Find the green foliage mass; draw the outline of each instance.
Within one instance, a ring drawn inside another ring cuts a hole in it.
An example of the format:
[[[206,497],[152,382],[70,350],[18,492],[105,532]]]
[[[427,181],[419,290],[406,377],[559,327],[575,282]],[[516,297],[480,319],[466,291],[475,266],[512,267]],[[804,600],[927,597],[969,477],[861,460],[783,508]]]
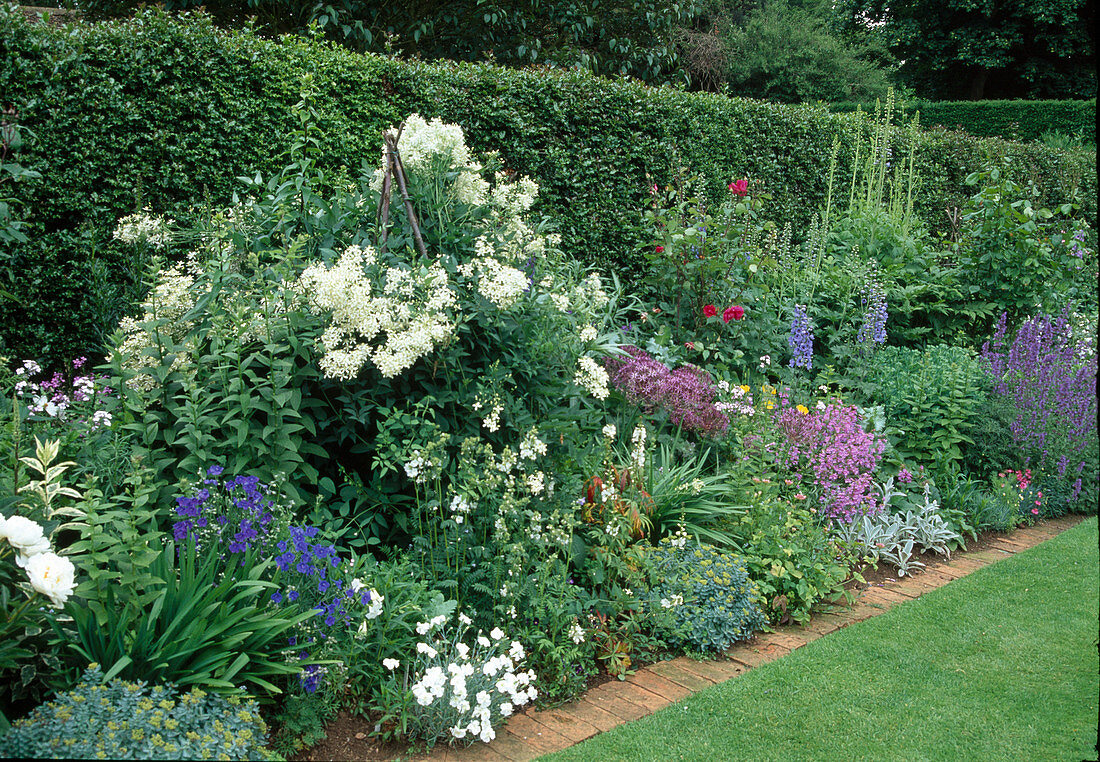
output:
[[[691,541],[678,548],[671,538],[665,537],[648,558],[661,582],[650,589],[654,606],[672,607],[679,630],[679,641],[699,651],[723,651],[738,641],[750,638],[756,630],[762,629],[766,621],[761,605],[761,594],[756,584],[749,579],[744,563],[739,557],[707,545]]]
[[[977,424],[987,384],[981,363],[972,350],[946,345],[934,345],[922,350],[893,346],[882,348],[867,364],[867,379],[875,403],[882,405],[889,425],[900,429],[899,440],[893,444],[902,457],[924,465],[941,469],[960,464],[966,447],[974,443],[968,432]]]
[[[884,97],[889,83],[886,72],[862,56],[863,50],[835,35],[828,28],[825,18],[807,13],[802,9],[789,7],[783,2],[769,2],[758,7],[741,25],[730,28],[724,36],[727,90],[728,94],[791,103]]]
[[[254,701],[208,694],[195,687],[183,695],[173,685],[155,685],[118,679],[106,680],[99,666],[94,664],[86,670],[79,685],[35,709],[29,717],[16,722],[0,742],[0,755],[11,758],[128,759],[206,759],[265,760],[273,758],[265,749],[267,728]]]
[[[1019,140],[1039,140],[1046,132],[1055,131],[1070,135],[1080,135],[1094,145],[1096,141],[1096,100],[993,100],[971,101],[933,101],[917,99],[905,103],[900,109],[909,117],[919,110],[921,123],[929,126],[936,125],[951,129],[961,129],[973,136],[996,137]],[[839,113],[853,111],[859,108],[866,112],[873,112],[873,102],[840,101],[829,104],[830,110]]]
[[[23,145],[20,163],[43,178],[17,186],[29,242],[8,247],[4,264],[16,277],[11,289],[21,302],[1,305],[4,349],[27,356],[71,356],[95,347],[141,293],[142,263],[110,236],[118,219],[144,206],[186,223],[193,205],[205,198],[224,204],[240,186],[237,177],[259,171],[266,177],[281,165],[302,73],[312,73],[323,99],[317,135],[318,163],[332,176],[341,166],[356,167],[379,154],[382,129],[415,112],[462,125],[475,150],[499,149],[506,169],[533,177],[541,188],[538,211],[560,220],[565,252],[580,260],[614,266],[627,275],[643,271],[636,209],[643,206],[652,182],[666,182],[680,162],[705,175],[707,194],[719,198],[732,177],[761,178],[772,195],[771,214],[803,230],[827,193],[829,147],[836,136],[847,147],[868,125],[818,107],[793,107],[657,88],[575,72],[517,71],[486,65],[411,62],[356,54],[319,41],[294,37],[266,41],[249,31],[222,32],[203,16],[176,21],[149,11],[128,22],[84,26],[64,32],[26,24],[22,15],[0,10],[0,87],[36,137]],[[1047,204],[1063,201],[1078,184],[1088,205],[1096,195],[1093,163],[1036,146],[924,132],[917,139],[915,172],[925,180],[916,210],[941,223],[943,209],[963,203],[963,179],[991,157],[1014,156],[1020,180],[1037,179]],[[839,155],[841,177],[852,157],[845,148]]]
[[[359,52],[398,52],[405,56],[431,60],[491,61],[510,66],[538,65],[576,67],[606,75],[627,75],[652,83],[670,82],[680,77],[678,50],[674,42],[674,29],[692,16],[694,2],[677,0],[612,0],[598,4],[572,0],[515,0],[505,3],[487,3],[482,0],[424,0],[396,3],[373,0],[346,0],[340,3],[302,3],[295,0],[168,0],[163,5],[168,12],[203,8],[213,15],[220,25],[238,27],[251,17],[262,34],[317,33]],[[81,0],[79,6],[98,17],[128,15],[142,5],[132,0]]]
[[[1090,0],[1059,0],[1037,3],[1026,0],[1003,0],[979,3],[972,0],[843,0],[834,5],[835,23],[855,38],[879,38],[899,61],[898,79],[924,97],[940,99],[981,99],[985,97],[1069,98],[1096,97],[1095,43],[1090,28],[1096,10]]]

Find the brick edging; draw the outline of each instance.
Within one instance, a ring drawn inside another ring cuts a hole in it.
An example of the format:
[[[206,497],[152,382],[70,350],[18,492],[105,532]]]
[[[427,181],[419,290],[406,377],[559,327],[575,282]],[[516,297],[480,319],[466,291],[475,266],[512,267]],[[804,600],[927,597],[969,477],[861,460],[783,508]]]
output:
[[[953,553],[951,560],[911,576],[863,589],[853,604],[839,611],[815,615],[807,625],[786,625],[728,649],[717,661],[696,661],[683,656],[643,667],[625,680],[607,682],[591,690],[574,702],[550,709],[525,711],[509,719],[491,744],[480,743],[460,749],[441,746],[415,759],[431,762],[523,762],[566,748],[617,726],[645,716],[701,690],[737,676],[754,667],[778,659],[805,644],[834,631],[879,614],[896,605],[911,600],[996,561],[1040,544],[1082,521],[1084,516],[1065,516],[1031,527],[1018,528],[1010,537],[998,537],[980,551]]]

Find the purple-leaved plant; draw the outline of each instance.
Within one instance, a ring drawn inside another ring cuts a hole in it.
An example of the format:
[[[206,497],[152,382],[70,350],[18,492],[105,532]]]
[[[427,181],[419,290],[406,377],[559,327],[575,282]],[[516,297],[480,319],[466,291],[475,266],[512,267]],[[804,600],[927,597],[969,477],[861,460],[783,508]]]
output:
[[[1007,331],[1007,314],[1002,314],[992,339],[983,345],[982,355],[987,360],[994,392],[1009,399],[1015,408],[1016,417],[1011,426],[1013,440],[1020,449],[1026,465],[1049,477],[1072,483],[1064,497],[1069,506],[1075,504],[1081,496],[1085,467],[1094,464],[1097,435],[1097,403],[1096,390],[1097,356],[1088,339],[1074,340],[1069,329],[1070,310],[1068,306],[1058,317],[1039,315],[1024,322],[1010,342]]]
[[[631,346],[625,348],[629,358],[609,358],[604,362],[611,382],[631,402],[651,411],[659,409],[666,409],[671,423],[704,436],[715,436],[726,432],[730,419],[716,407],[717,389],[710,374],[694,365],[684,365],[672,370],[639,348]]]

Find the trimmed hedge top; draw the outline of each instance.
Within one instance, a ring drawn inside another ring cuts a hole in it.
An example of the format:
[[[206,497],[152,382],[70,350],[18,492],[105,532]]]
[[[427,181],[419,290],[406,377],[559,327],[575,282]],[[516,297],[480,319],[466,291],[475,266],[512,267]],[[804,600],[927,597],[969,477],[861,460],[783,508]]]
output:
[[[134,268],[110,237],[118,218],[142,206],[181,220],[203,199],[224,204],[241,185],[236,178],[282,167],[302,75],[310,73],[323,96],[320,132],[328,168],[371,166],[380,158],[381,131],[413,112],[461,124],[476,150],[498,150],[506,167],[534,178],[541,187],[538,209],[558,221],[566,250],[579,259],[613,268],[628,278],[638,273],[647,235],[637,227],[652,184],[668,182],[676,165],[703,175],[710,193],[719,198],[729,180],[746,177],[762,180],[772,199],[769,216],[781,224],[789,220],[799,234],[825,202],[832,142],[840,139],[838,183],[845,184],[855,143],[870,129],[869,121],[816,106],[785,106],[595,77],[585,73],[537,69],[511,70],[482,64],[420,63],[354,53],[319,40],[293,36],[270,41],[247,31],[220,31],[202,14],[175,19],[153,10],[126,21],[56,29],[28,24],[21,15],[0,8],[0,93],[20,110],[20,122],[33,132],[17,161],[41,173],[43,179],[14,186],[31,240],[8,253],[11,288],[23,305],[0,302],[0,353],[55,357],[96,351],[102,334],[126,307],[110,300],[133,286]],[[961,180],[984,164],[1011,156],[1017,178],[1039,182],[1047,205],[1065,200],[1077,186],[1095,220],[1096,170],[1090,162],[1043,147],[935,130],[911,135],[899,130],[895,155],[905,155],[912,140],[921,184],[917,209],[934,228],[947,226],[945,211],[970,195]]]
[[[1009,137],[1021,140],[1039,140],[1047,131],[1057,131],[1070,135],[1079,134],[1096,144],[1096,99],[1086,100],[1053,100],[917,101],[905,104],[904,112],[910,115],[919,110],[921,124],[961,129],[975,136]],[[843,102],[830,104],[828,109],[837,113],[852,112],[858,108],[873,112],[874,104]]]

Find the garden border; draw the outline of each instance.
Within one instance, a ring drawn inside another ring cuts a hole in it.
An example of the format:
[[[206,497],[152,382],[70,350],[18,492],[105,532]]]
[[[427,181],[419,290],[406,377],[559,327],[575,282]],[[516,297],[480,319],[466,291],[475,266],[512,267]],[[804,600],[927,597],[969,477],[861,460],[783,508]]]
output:
[[[510,718],[490,744],[479,743],[460,749],[442,746],[412,758],[420,762],[524,762],[568,747],[627,722],[647,716],[698,691],[740,675],[754,667],[773,661],[804,645],[837,630],[872,617],[995,562],[1035,546],[1080,523],[1086,516],[1069,515],[1018,529],[1010,535],[996,534],[980,550],[956,552],[951,560],[901,580],[886,580],[861,591],[852,605],[831,612],[815,614],[807,625],[785,625],[729,649],[716,661],[697,661],[683,656],[645,666],[624,680],[601,684],[571,703],[543,710],[526,709]],[[322,759],[307,752],[299,757],[306,760]]]

